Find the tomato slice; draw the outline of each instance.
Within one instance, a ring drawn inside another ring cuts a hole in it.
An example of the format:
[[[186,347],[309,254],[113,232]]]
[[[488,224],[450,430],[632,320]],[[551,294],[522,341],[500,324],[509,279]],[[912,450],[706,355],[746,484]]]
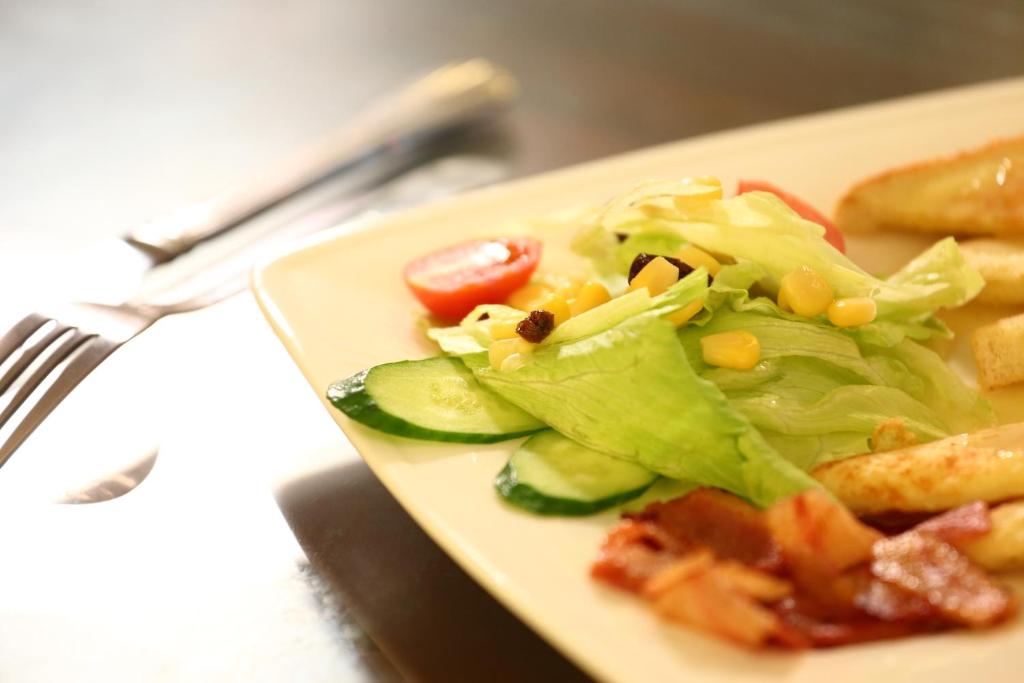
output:
[[[828,218],[815,208],[803,200],[767,182],[758,180],[740,180],[738,184],[737,195],[752,191],[763,191],[773,193],[804,219],[817,223],[825,228],[824,238],[838,250],[845,253],[845,243],[843,235],[832,223]]]
[[[485,303],[501,303],[514,291],[528,282],[538,263],[541,252],[541,241],[527,237],[501,237],[459,243],[425,255],[409,263],[403,273],[406,284],[419,301],[436,316],[448,322],[459,321],[476,306]]]

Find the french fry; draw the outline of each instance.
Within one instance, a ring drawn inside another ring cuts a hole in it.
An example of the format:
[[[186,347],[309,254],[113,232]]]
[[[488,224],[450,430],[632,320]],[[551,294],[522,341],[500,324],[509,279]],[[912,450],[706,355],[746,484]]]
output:
[[[997,142],[944,159],[932,160],[894,169],[863,181],[852,188],[841,200],[836,210],[836,224],[843,232],[866,232],[882,230],[895,230],[938,234],[1024,236],[1024,150],[1024,136]]]
[[[960,249],[967,263],[976,269],[985,280],[985,287],[975,300],[981,303],[1000,305],[1017,305],[1024,304],[1024,240],[1013,239],[977,238],[959,242]],[[1022,213],[1024,213],[1024,199],[1022,199]]]
[[[971,340],[972,351],[978,371],[979,382],[984,389],[994,389],[1024,381],[1024,314],[1004,318],[976,330]]]
[[[918,446],[862,455],[820,466],[811,473],[856,515],[868,515],[886,512],[936,512],[954,508],[978,500],[993,503],[1024,497],[1024,422],[984,430],[968,435],[960,435]]]
[[[960,545],[961,551],[970,559],[983,568],[996,572],[1016,571],[1024,569],[1024,501],[1014,501],[994,507],[990,513],[992,528],[988,533],[977,539]]]

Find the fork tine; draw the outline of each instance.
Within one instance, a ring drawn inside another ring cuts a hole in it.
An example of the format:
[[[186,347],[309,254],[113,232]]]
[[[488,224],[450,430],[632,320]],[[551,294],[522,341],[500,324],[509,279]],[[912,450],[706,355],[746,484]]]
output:
[[[64,369],[59,376],[32,407],[5,442],[0,445],[0,468],[4,465],[11,456],[39,425],[73,389],[121,344],[101,337],[92,337],[83,350]]]
[[[85,341],[95,335],[75,329],[73,333],[59,345],[55,351],[47,357],[33,372],[18,389],[8,404],[0,413],[0,428],[2,428],[10,418],[21,406],[30,395],[55,368]]]
[[[69,326],[58,323],[53,330],[49,332],[39,341],[23,351],[17,359],[0,379],[0,394],[4,393],[36,358],[57,339],[63,335],[71,328]]]
[[[0,338],[0,363],[1,365],[6,359],[51,318],[33,312],[17,323]]]

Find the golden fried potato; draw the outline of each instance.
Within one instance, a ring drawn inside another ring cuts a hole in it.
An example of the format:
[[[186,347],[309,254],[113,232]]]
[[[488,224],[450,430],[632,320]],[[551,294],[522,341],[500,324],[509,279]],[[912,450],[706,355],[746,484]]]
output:
[[[811,474],[858,516],[892,511],[907,512],[935,512],[949,509],[978,500],[993,503],[1024,497],[1024,423],[1015,423],[908,448],[857,456],[817,467]]]
[[[894,417],[883,421],[876,426],[870,439],[871,451],[876,453],[915,446],[919,442],[916,434],[907,428],[903,419],[898,417]]]
[[[978,372],[979,384],[986,389],[995,389],[1024,381],[1024,314],[1004,318],[975,330],[971,340],[971,346]]]
[[[882,230],[897,230],[948,235],[1024,235],[1024,136],[998,142],[948,158],[929,161],[891,170],[857,184],[841,200],[836,210],[835,223],[842,231],[863,232]]]
[[[986,569],[997,572],[1006,571],[1014,571],[1024,569],[1024,501],[1016,501],[999,505],[990,511],[992,527],[990,532],[980,538],[960,545],[960,550],[973,561]]]
[[[975,238],[963,241],[958,244],[966,262],[977,270],[985,280],[985,287],[975,300],[979,302],[997,305],[1017,305],[1024,304],[1024,239]]]

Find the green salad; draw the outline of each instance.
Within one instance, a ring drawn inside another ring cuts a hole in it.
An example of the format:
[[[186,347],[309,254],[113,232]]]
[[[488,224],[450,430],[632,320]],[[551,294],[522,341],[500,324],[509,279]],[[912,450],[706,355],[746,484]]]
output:
[[[824,238],[825,228],[801,217],[773,194],[755,191],[724,199],[717,181],[648,182],[603,206],[562,219],[576,234],[571,246],[587,265],[587,279],[608,293],[607,301],[584,307],[568,293],[568,315],[559,302],[516,307],[512,296],[476,306],[456,324],[433,326],[427,334],[438,346],[439,358],[383,364],[331,385],[327,396],[352,419],[397,436],[445,441],[488,442],[528,436],[496,478],[497,491],[511,503],[543,514],[588,514],[638,496],[659,479],[723,489],[762,506],[819,484],[810,473],[819,464],[871,451],[875,430],[895,419],[910,440],[924,442],[990,425],[994,419],[986,400],[965,384],[926,343],[951,334],[935,314],[939,309],[964,305],[982,289],[983,279],[965,263],[953,238],[939,241],[900,270],[884,279],[864,271]],[[787,276],[803,272],[827,296],[828,310],[797,306],[798,289],[787,290]],[[710,349],[721,340],[752,340],[756,354],[748,364],[718,361]],[[871,311],[856,325],[840,317],[846,301]],[[495,357],[496,344],[518,344],[514,362]],[[662,285],[635,286],[639,281],[667,273],[672,277]]]

